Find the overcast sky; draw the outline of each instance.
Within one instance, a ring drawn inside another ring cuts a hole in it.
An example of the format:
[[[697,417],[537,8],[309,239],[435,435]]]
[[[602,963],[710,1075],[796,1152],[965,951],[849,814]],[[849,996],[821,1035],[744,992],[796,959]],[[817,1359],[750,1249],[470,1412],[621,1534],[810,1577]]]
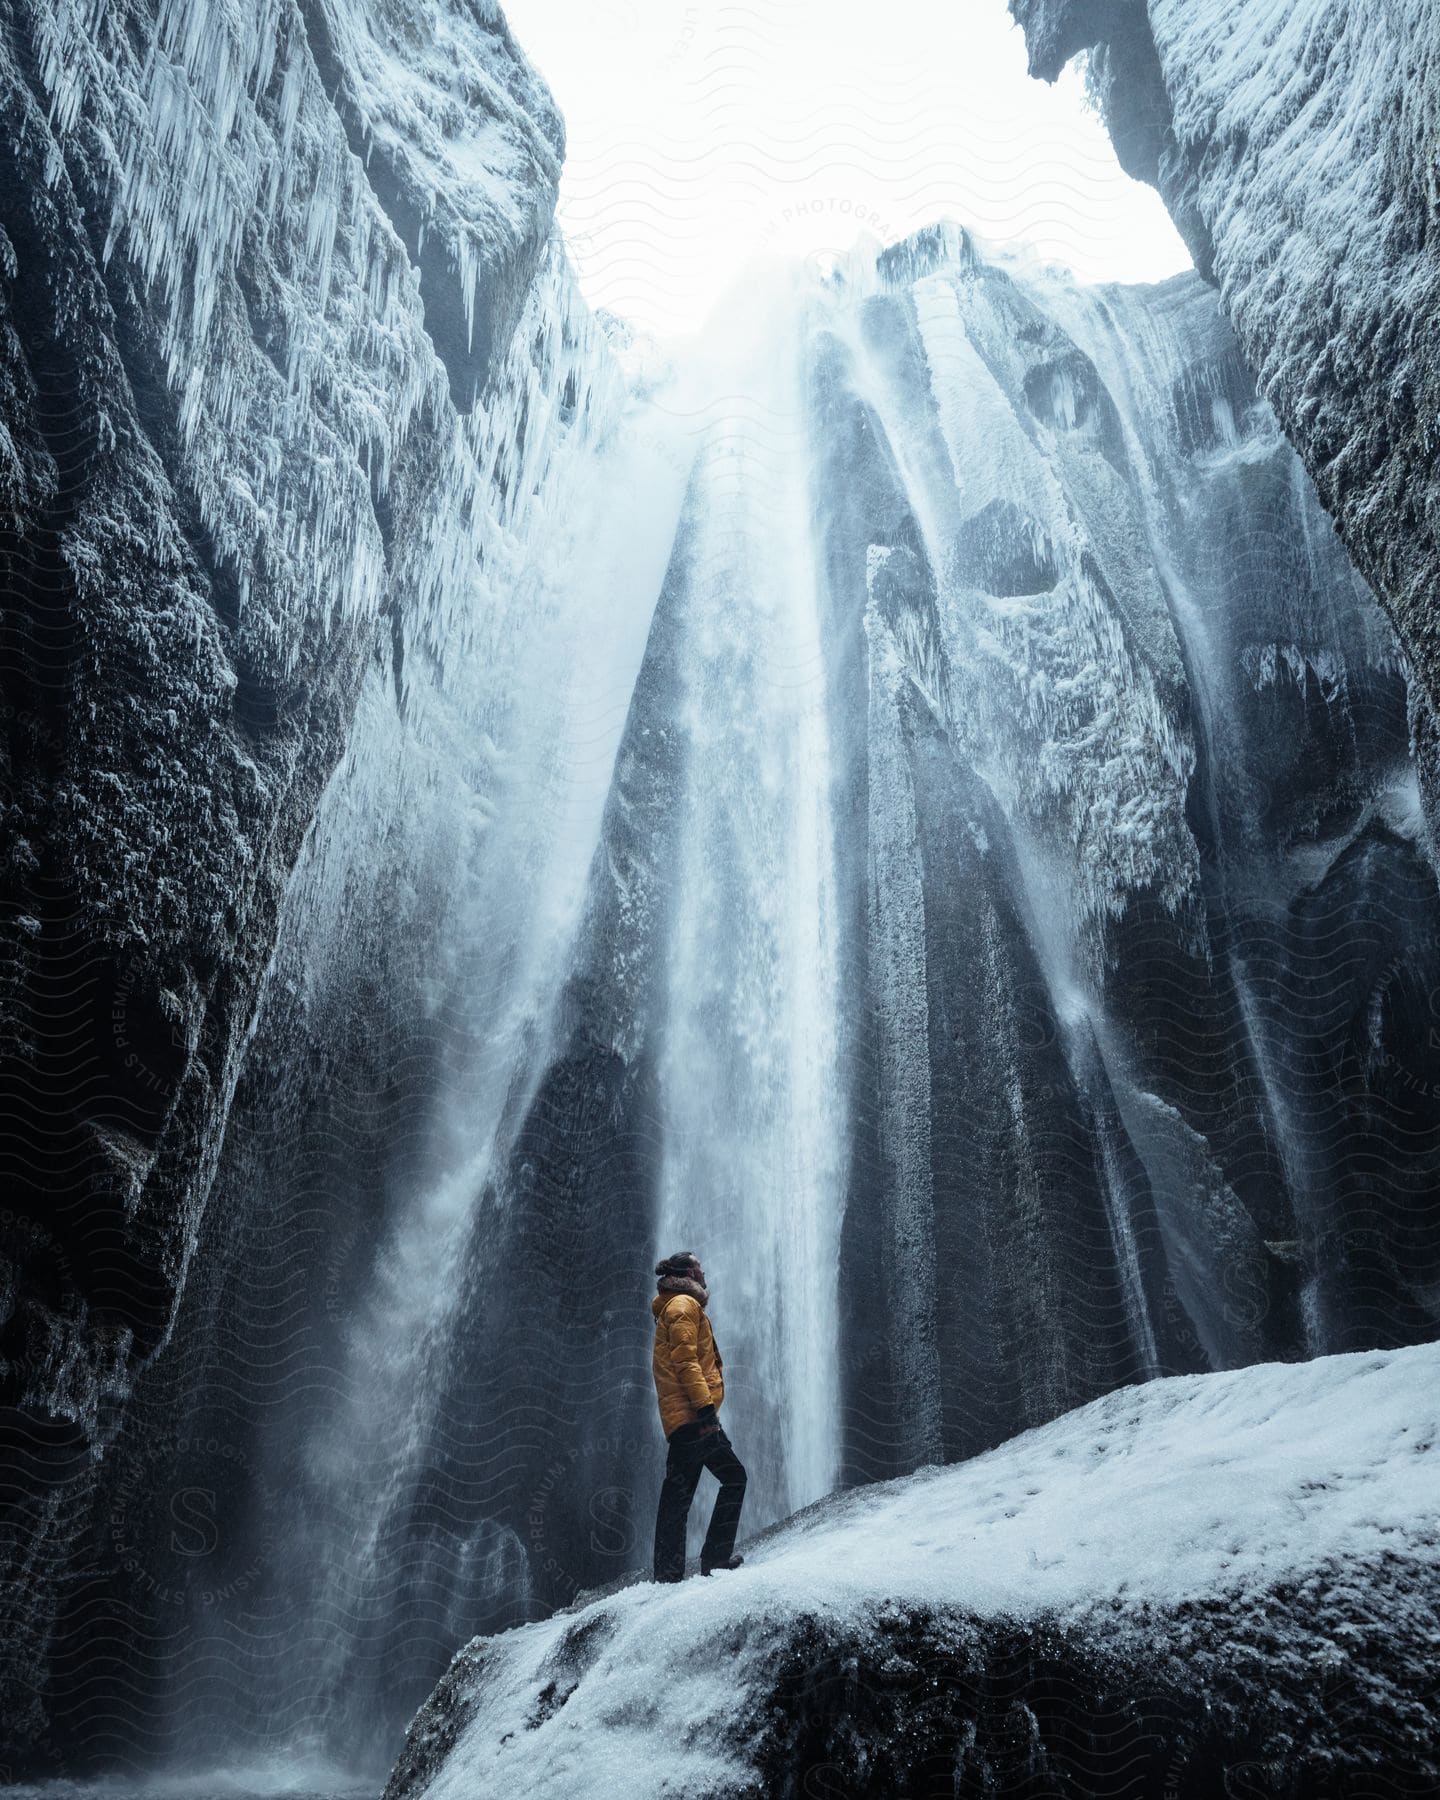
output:
[[[1157,280],[1190,261],[1156,194],[1124,176],[1073,68],[1052,88],[1027,77],[1022,37],[999,0],[524,0],[504,0],[511,27],[554,91],[567,120],[569,146],[558,215],[590,301],[660,332],[693,329],[749,256],[765,249],[808,256],[847,250],[864,229],[886,243],[940,217],[957,218],[996,242],[1024,242],[1088,280]]]

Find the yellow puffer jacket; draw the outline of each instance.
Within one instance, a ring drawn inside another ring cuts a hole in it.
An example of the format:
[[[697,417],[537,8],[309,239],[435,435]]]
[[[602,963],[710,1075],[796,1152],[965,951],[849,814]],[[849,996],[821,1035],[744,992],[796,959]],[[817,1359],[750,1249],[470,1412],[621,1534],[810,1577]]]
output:
[[[685,1294],[657,1294],[651,1304],[656,1324],[652,1367],[663,1430],[667,1438],[679,1427],[694,1420],[699,1409],[710,1404],[718,1408],[724,1397],[723,1365],[709,1320],[697,1299]]]

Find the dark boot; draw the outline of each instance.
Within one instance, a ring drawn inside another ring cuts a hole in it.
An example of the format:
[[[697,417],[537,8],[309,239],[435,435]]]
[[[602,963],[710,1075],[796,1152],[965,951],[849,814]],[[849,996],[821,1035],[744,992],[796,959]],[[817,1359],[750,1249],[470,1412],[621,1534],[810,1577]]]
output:
[[[723,1560],[707,1565],[702,1562],[701,1574],[707,1576],[716,1571],[732,1571],[738,1569],[744,1562],[743,1554],[735,1553]]]

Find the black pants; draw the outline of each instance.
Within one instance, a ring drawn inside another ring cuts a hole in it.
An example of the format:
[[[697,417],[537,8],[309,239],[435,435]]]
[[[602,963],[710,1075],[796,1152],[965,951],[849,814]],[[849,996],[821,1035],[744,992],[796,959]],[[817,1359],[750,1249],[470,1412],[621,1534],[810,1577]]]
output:
[[[679,1581],[684,1577],[686,1526],[690,1506],[703,1468],[708,1468],[721,1484],[701,1555],[702,1569],[724,1561],[732,1554],[747,1484],[747,1474],[722,1427],[703,1437],[699,1425],[694,1422],[679,1427],[669,1436],[666,1472],[660,1495],[656,1522],[654,1571],[656,1581]]]

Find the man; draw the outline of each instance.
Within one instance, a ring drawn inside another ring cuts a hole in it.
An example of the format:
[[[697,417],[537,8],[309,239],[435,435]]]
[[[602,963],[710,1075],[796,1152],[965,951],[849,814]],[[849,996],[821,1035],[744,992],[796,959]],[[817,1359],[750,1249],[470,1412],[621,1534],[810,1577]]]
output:
[[[744,1559],[733,1551],[748,1476],[717,1419],[724,1394],[723,1365],[705,1309],[709,1297],[701,1264],[687,1251],[665,1258],[656,1267],[658,1291],[651,1305],[656,1327],[651,1367],[669,1452],[656,1521],[654,1571],[656,1581],[679,1581],[684,1577],[686,1522],[702,1468],[708,1468],[721,1484],[701,1555],[701,1575],[738,1568]]]

